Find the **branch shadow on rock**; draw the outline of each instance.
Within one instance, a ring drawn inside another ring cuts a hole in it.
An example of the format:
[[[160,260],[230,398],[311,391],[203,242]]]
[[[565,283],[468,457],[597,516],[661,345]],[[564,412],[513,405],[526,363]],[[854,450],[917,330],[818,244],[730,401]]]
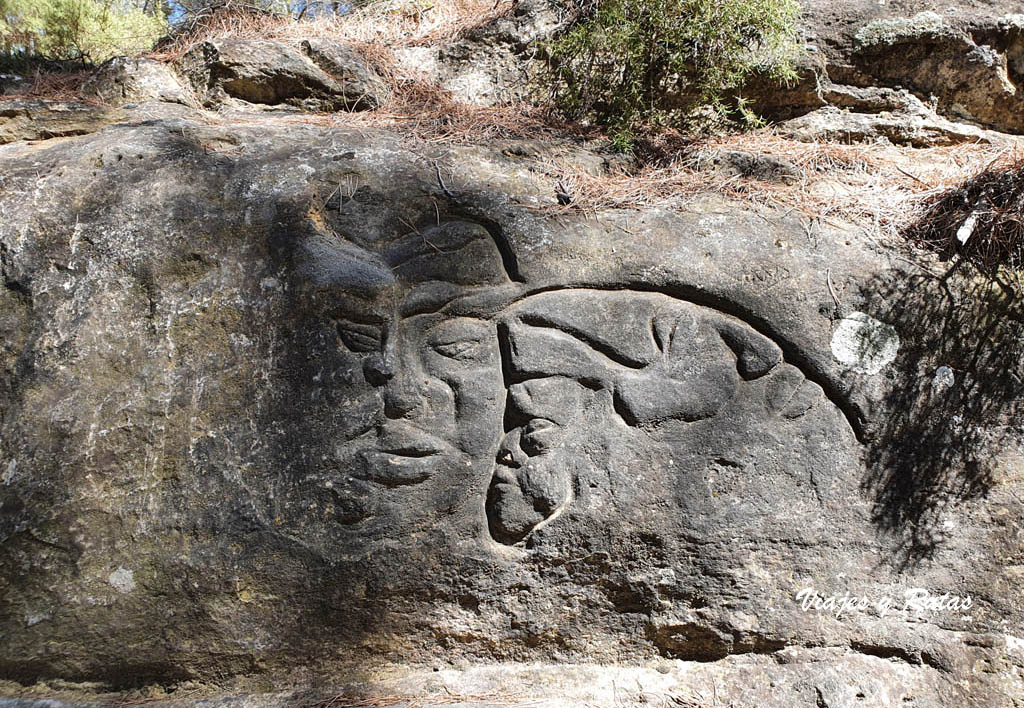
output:
[[[999,453],[1014,438],[1024,407],[1024,297],[1018,285],[1004,278],[962,273],[959,262],[939,276],[927,271],[907,272],[901,279],[879,278],[868,288],[889,305],[882,318],[898,328],[903,348],[896,362],[897,378],[882,402],[880,419],[867,454],[868,472],[861,486],[873,497],[873,518],[878,527],[896,537],[898,563],[906,569],[934,557],[949,533],[944,523],[954,514],[966,512],[965,504],[985,497],[999,481]]]

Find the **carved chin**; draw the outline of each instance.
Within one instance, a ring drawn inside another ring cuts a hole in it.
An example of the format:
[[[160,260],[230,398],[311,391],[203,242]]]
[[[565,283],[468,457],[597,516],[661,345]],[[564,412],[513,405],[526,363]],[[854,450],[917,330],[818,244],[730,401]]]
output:
[[[535,509],[532,503],[524,496],[522,491],[515,482],[496,481],[490,487],[487,506],[488,521],[492,537],[504,544],[511,545],[522,540],[545,518],[544,514]]]

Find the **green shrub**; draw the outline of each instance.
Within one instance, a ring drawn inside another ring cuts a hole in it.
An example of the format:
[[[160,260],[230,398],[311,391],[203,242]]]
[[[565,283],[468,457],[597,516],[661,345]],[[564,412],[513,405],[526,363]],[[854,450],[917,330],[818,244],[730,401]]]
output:
[[[118,54],[129,54],[148,49],[167,29],[167,22],[162,11],[149,13],[127,0],[0,0],[0,49],[7,58],[70,60],[98,63]]]
[[[754,72],[762,72],[783,83],[796,78],[793,62],[797,51],[796,23],[800,10],[795,0],[574,0],[580,13],[577,22],[548,46],[556,104],[572,119],[591,119],[612,129],[617,146],[629,146],[635,129],[642,124],[658,124],[706,109],[719,116],[733,111],[747,122],[754,118],[741,100],[730,110],[724,97]]]

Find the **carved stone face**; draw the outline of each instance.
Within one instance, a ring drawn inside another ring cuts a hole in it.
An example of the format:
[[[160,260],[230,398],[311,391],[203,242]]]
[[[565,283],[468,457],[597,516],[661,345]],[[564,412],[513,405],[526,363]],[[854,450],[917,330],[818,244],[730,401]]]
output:
[[[333,478],[334,517],[359,540],[392,540],[432,530],[513,545],[560,518],[562,526],[591,523],[587,514],[602,514],[634,497],[613,490],[645,484],[649,471],[676,459],[689,460],[687,468],[669,477],[683,505],[690,502],[688,477],[704,466],[703,457],[721,457],[731,444],[721,422],[775,414],[799,418],[813,403],[817,389],[784,360],[779,346],[741,321],[695,304],[654,292],[562,288],[529,294],[510,281],[493,238],[481,225],[455,221],[380,243],[331,245],[336,261],[319,260],[321,270],[312,274],[340,287],[331,294],[344,387]]]
[[[820,390],[806,381],[800,371],[785,362],[779,346],[744,323],[716,311],[658,293],[567,288],[534,294],[515,303],[503,313],[501,333],[508,338],[506,367],[512,380],[505,417],[506,428],[485,507],[492,539],[513,546],[558,519],[561,527],[586,526],[615,508],[618,515],[630,500],[677,497],[680,509],[692,502],[698,475],[709,459],[728,459],[734,446],[727,426],[752,429],[756,420],[772,417],[799,418],[813,405]],[[679,467],[660,477],[650,471],[672,467],[678,459]],[[653,514],[653,507],[640,507],[624,513]]]
[[[345,398],[346,412],[335,455],[340,476],[334,486],[342,522],[369,536],[390,536],[425,529],[440,522],[458,529],[480,528],[481,498],[486,492],[501,435],[506,393],[496,323],[478,308],[459,306],[462,301],[508,283],[494,242],[482,227],[453,222],[381,246],[377,252],[363,247],[338,266],[346,289],[336,297],[335,317],[339,354],[350,383]]]
[[[491,536],[502,543],[515,543],[524,538],[532,531],[557,518],[572,500],[573,470],[576,460],[570,448],[564,445],[567,435],[579,435],[580,419],[589,391],[578,382],[566,377],[554,376],[529,379],[509,388],[506,421],[514,425],[504,436],[497,458],[494,475],[488,495],[487,510]]]
[[[389,487],[416,484],[439,478],[446,484],[455,484],[473,468],[475,461],[488,460],[494,448],[494,440],[500,430],[505,396],[499,348],[494,324],[486,320],[433,313],[401,317],[398,313],[377,325],[338,323],[342,341],[367,354],[363,368],[367,381],[378,389],[381,405],[375,428],[374,448],[360,452],[357,477]]]

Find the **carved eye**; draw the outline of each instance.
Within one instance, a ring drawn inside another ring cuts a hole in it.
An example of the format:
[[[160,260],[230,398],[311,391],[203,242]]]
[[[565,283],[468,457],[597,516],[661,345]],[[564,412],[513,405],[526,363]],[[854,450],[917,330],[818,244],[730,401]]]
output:
[[[532,457],[545,453],[557,447],[564,437],[565,433],[563,428],[549,420],[541,418],[535,418],[528,423],[523,430],[520,442],[523,451]]]
[[[433,345],[435,350],[442,355],[449,358],[461,361],[471,360],[477,355],[480,349],[480,342],[475,340],[458,340],[458,341],[443,343],[437,343]]]
[[[382,334],[379,326],[347,321],[339,321],[337,327],[339,336],[346,347],[353,352],[373,352],[381,350],[381,340]]]
[[[442,321],[430,328],[426,341],[427,345],[440,356],[460,362],[480,362],[488,357],[491,350],[490,343],[494,336],[493,324],[485,321],[472,318],[455,318]]]

